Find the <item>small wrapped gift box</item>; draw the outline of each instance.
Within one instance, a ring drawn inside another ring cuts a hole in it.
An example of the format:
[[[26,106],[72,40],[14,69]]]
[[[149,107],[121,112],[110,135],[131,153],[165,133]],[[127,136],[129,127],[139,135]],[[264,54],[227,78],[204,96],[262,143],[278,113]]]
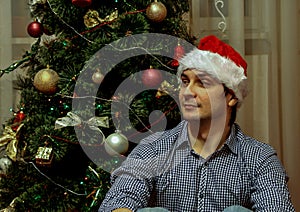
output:
[[[37,165],[46,166],[50,166],[52,163],[53,155],[53,151],[52,147],[39,147],[37,151],[37,153],[35,157],[36,159],[36,163]]]

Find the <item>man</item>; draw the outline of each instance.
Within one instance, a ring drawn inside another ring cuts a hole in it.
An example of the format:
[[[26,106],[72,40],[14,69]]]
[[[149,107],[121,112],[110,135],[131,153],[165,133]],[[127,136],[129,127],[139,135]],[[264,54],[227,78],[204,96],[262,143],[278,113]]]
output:
[[[261,211],[295,211],[290,199],[290,195],[287,186],[287,176],[273,148],[244,134],[238,125],[234,123],[237,109],[247,94],[247,63],[232,47],[213,36],[207,36],[201,40],[198,47],[184,56],[179,62],[178,75],[182,81],[179,96],[182,115],[184,120],[175,128],[164,132],[154,134],[144,139],[131,153],[121,167],[114,171],[112,175],[112,186],[98,211],[129,211],[144,210],[151,207],[155,210],[182,211],[220,211],[229,210],[229,207],[238,207],[238,211],[246,210]]]

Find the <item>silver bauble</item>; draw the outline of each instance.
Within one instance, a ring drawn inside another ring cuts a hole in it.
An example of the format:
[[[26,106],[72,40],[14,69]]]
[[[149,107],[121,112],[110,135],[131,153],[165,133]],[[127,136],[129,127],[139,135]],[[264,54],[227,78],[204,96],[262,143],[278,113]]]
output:
[[[6,174],[9,168],[12,164],[12,162],[9,158],[3,157],[5,158],[1,158],[0,161],[0,173],[2,174]]]
[[[104,78],[104,75],[100,72],[102,71],[97,70],[92,76],[92,81],[97,84],[101,84]]]
[[[122,133],[118,131],[116,131],[116,132],[110,135],[106,138],[104,146],[107,153],[112,156],[120,155],[124,154],[128,151],[129,145],[128,139]]]

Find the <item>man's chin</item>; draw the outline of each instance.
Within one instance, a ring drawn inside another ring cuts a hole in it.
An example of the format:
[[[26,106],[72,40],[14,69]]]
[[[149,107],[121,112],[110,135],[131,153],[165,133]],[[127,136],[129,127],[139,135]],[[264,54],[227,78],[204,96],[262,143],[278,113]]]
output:
[[[204,118],[202,116],[197,114],[197,115],[188,114],[184,114],[183,117],[184,120],[188,121],[193,122],[197,121],[198,122],[202,119]]]

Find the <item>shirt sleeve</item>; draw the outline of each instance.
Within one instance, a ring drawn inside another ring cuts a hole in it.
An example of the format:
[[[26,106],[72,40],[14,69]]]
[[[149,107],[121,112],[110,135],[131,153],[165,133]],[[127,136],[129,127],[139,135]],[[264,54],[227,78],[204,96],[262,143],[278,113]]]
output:
[[[295,210],[291,202],[290,194],[287,185],[288,177],[282,165],[273,148],[267,146],[267,148],[262,148],[258,158],[253,188],[253,191],[251,195],[251,198],[254,203],[253,207],[254,211],[272,211],[276,212],[287,211],[291,212],[295,211]]]
[[[111,211],[118,208],[128,208],[135,211],[139,208],[143,208],[147,206],[151,193],[153,186],[153,181],[156,170],[156,166],[157,162],[155,149],[151,143],[144,140],[131,152],[127,158],[120,167],[113,172],[111,178],[112,186],[106,195],[106,196],[99,209],[99,211]]]

